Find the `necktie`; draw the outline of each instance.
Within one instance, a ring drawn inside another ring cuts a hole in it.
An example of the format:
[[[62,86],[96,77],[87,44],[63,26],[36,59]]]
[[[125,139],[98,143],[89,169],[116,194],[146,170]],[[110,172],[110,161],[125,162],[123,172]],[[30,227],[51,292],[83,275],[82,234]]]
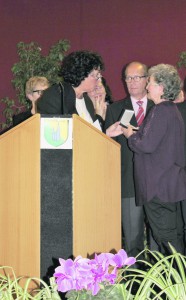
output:
[[[137,103],[139,107],[136,117],[137,123],[139,127],[142,123],[144,119],[144,110],[142,106],[143,105],[143,101],[137,101]]]

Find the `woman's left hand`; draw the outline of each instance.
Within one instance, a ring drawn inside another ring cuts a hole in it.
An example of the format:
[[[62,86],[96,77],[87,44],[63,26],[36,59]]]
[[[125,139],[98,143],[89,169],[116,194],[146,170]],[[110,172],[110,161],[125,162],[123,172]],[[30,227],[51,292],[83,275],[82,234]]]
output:
[[[136,133],[133,131],[133,129],[131,125],[128,125],[128,128],[124,128],[123,126],[123,135],[127,138],[129,138],[132,134]]]

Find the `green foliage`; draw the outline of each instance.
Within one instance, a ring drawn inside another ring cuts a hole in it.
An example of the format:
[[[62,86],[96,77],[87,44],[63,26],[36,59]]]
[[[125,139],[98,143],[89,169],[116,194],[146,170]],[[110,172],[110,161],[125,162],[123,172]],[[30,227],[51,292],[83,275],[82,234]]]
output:
[[[22,277],[16,278],[15,274],[12,268],[10,267],[0,267],[0,300],[19,300],[17,299],[24,300],[41,300],[39,299],[48,300],[59,300],[61,299],[57,291],[57,287],[53,277],[52,279],[51,277],[50,285],[48,285],[43,281],[41,279],[35,278],[26,278]],[[24,279],[24,287],[22,287],[21,281],[23,281]],[[32,285],[33,288],[33,285],[38,287],[34,288],[36,289],[31,288]]]
[[[15,102],[14,100],[7,97],[6,97],[2,99],[1,98],[1,102],[5,104],[5,109],[3,111],[3,115],[4,115],[6,119],[6,123],[2,123],[0,124],[2,129],[3,129],[10,126],[12,122],[12,115],[15,113],[19,112],[21,108],[19,108],[15,106]]]
[[[96,296],[93,296],[90,291],[85,290],[77,291],[72,290],[66,293],[66,299],[71,300],[186,300],[186,257],[177,252],[170,244],[172,254],[167,257],[156,251],[144,250],[144,252],[148,252],[148,260],[137,260],[141,265],[141,269],[135,269],[131,267],[125,267],[118,275],[118,279],[117,284],[111,285],[105,284],[101,284],[100,290]],[[20,281],[24,278],[16,278],[13,270],[9,267],[0,267],[0,299],[7,300],[29,300],[27,299],[37,300],[41,299],[46,300],[61,300],[60,296],[57,291],[57,286],[53,277],[52,277],[49,285],[37,278],[29,278],[25,279],[24,288],[20,285]],[[30,289],[30,283],[37,283],[37,288],[33,290]],[[4,275],[3,271],[8,268],[12,275]]]
[[[5,104],[5,108],[3,114],[6,119],[6,123],[0,125],[2,128],[10,126],[12,121],[12,114],[19,112],[23,108],[28,106],[25,95],[25,86],[26,82],[30,77],[35,76],[44,76],[48,79],[51,84],[59,81],[62,79],[58,76],[61,64],[66,52],[70,49],[70,42],[67,40],[59,40],[55,45],[51,46],[48,55],[43,55],[41,47],[37,43],[33,42],[26,44],[23,42],[19,42],[17,45],[17,50],[19,61],[13,65],[11,70],[13,74],[13,78],[12,83],[16,91],[17,100],[19,105],[16,107],[16,101],[6,97],[0,100],[1,102]]]
[[[91,291],[82,290],[77,292],[77,291],[72,290],[68,292],[67,291],[66,298],[69,300],[113,300],[122,300],[127,299],[127,295],[128,293],[123,284],[107,285],[100,284],[101,288],[97,295],[93,296],[91,292]],[[128,300],[131,299],[133,298],[128,298]]]
[[[100,290],[96,296],[93,296],[88,290],[75,291],[71,290],[65,295],[68,300],[114,300],[122,300],[186,300],[186,257],[177,252],[170,244],[172,254],[168,256],[163,255],[157,251],[151,251],[147,249],[143,251],[144,256],[147,257],[147,260],[137,260],[138,264],[140,264],[140,269],[135,269],[131,267],[126,267],[118,273],[117,284],[111,285],[106,285],[102,284]],[[143,253],[139,253],[139,257]]]
[[[146,261],[141,261],[142,269],[144,270],[134,269],[128,270],[129,274],[125,276],[126,283],[125,284],[125,288],[131,291],[132,299],[137,300],[151,299],[158,300],[186,300],[186,275],[185,271],[186,267],[186,257],[176,252],[176,250],[170,245],[172,251],[172,255],[164,256],[158,252],[153,252],[149,251],[150,259],[153,263]]]
[[[184,67],[186,68],[186,51],[184,51],[179,54],[179,59],[177,63],[177,65],[179,68]]]

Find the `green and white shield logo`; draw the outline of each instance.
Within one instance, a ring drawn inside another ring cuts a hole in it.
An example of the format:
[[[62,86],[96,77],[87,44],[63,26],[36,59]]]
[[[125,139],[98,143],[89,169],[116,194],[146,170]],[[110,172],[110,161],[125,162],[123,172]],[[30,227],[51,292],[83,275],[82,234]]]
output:
[[[69,120],[65,119],[53,119],[55,120],[49,119],[51,120],[47,119],[49,120],[45,120],[44,125],[44,137],[47,142],[51,145],[55,147],[61,146],[62,145],[66,142],[68,138],[69,128]]]

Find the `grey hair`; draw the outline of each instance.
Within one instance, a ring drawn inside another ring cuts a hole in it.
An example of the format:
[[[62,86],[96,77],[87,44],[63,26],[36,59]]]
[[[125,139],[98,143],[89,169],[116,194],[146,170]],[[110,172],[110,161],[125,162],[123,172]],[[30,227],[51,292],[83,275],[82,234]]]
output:
[[[180,92],[182,88],[182,81],[175,67],[171,65],[167,64],[158,64],[158,65],[151,67],[148,72],[148,75],[153,77],[156,83],[162,85],[164,89],[164,93],[161,98],[168,100],[173,101],[176,99]]]

